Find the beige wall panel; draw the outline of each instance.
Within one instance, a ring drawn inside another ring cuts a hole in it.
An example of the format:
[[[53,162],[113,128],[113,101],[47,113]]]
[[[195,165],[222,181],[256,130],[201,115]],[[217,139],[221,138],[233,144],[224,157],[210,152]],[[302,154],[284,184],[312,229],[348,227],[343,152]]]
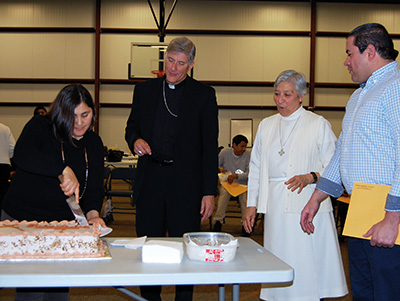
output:
[[[95,77],[95,34],[69,34],[65,36],[65,66],[65,78],[86,78],[91,79]]]
[[[94,78],[94,35],[82,34],[39,34],[34,36],[33,45],[33,77],[46,78],[46,77],[55,78]]]
[[[273,98],[273,87],[222,87],[218,86],[214,87],[216,91],[218,105],[253,106],[275,106]],[[306,93],[303,103],[304,106],[308,106],[309,102],[309,97]]]
[[[225,80],[230,79],[232,67],[230,63],[231,61],[231,37],[213,36],[198,36],[196,37],[189,37],[196,45],[196,55],[194,69],[194,78],[201,80]]]
[[[157,28],[147,1],[145,0],[117,0],[119,1],[111,0],[102,0],[101,11],[101,27],[110,28]],[[158,5],[159,1],[151,1],[158,19],[159,15],[159,10]],[[167,14],[171,5],[170,1],[167,1]]]
[[[95,27],[95,1],[91,0],[71,0],[65,1],[43,0],[23,1],[6,0],[4,1],[0,1],[0,26],[9,27]]]
[[[322,111],[315,111],[315,113],[324,117],[331,123],[332,129],[335,134],[338,139],[341,131],[341,126],[342,122],[345,112],[340,112]]]
[[[229,48],[230,56],[230,62],[231,70],[229,78],[230,80],[259,81],[269,76],[265,64],[268,59],[269,51],[265,48],[265,44],[264,42],[266,38],[256,37],[233,37],[229,38],[230,42]]]
[[[358,4],[340,3],[340,6],[336,3],[317,3],[317,31],[330,31],[349,32],[357,26],[367,23],[380,23],[384,25],[390,33],[400,33],[400,9],[400,5],[376,4]]]
[[[90,34],[0,34],[0,68],[0,77],[19,78],[94,78],[94,35]]]
[[[230,110],[220,110],[219,113],[219,131],[218,146],[222,146],[227,147],[231,143],[230,138],[230,123],[232,111]],[[253,132],[254,130],[254,120],[253,122]],[[251,118],[253,117],[249,117],[247,118]],[[249,114],[250,116],[250,111]]]
[[[302,105],[306,108],[308,107],[310,102],[309,98],[309,94],[306,94],[304,97]]]
[[[257,106],[262,105],[274,105],[272,94],[272,87],[223,87],[217,86],[219,87],[214,87],[217,92],[217,99],[218,105],[242,105],[249,106],[253,105]]]
[[[330,88],[316,88],[315,91],[315,106],[323,106],[342,107],[346,106],[347,103],[351,95],[355,90],[356,89],[340,89],[334,88],[336,89]]]
[[[100,88],[100,103],[126,103],[131,104],[133,95],[134,86],[133,84],[131,85],[101,85]]]
[[[0,77],[5,78],[9,77],[11,78],[15,78],[32,77],[33,73],[33,54],[32,49],[33,41],[35,36],[31,34],[0,34]]]
[[[244,81],[274,81],[278,74],[282,71],[288,69],[294,69],[304,73],[308,79],[309,69],[309,38],[275,37],[196,37],[192,39],[195,43],[198,51],[195,67],[195,78],[202,80],[221,80]]]
[[[303,30],[309,30],[310,26],[309,22],[310,16],[309,4],[305,3],[283,3],[264,1],[235,1],[231,2],[225,1],[179,1],[171,18],[168,28],[173,29],[178,28],[218,30],[292,30],[300,31]]]
[[[344,65],[344,62],[346,58],[346,38],[318,38],[316,42],[316,61],[315,78],[316,82],[329,82],[350,83],[352,82],[347,69]]]
[[[282,37],[271,37],[263,39],[264,46],[263,53],[264,51],[262,69],[263,75],[262,80],[269,81],[275,81],[276,77],[283,71],[289,69],[293,69],[304,74],[307,79],[309,78],[310,42],[308,38]],[[253,55],[250,51],[248,55]]]
[[[280,72],[286,69],[295,69],[304,73],[308,78],[309,70],[309,38],[275,37],[263,37],[199,36],[187,36],[195,43],[197,50],[194,69],[194,77],[199,80],[221,80],[244,81],[273,81]],[[158,42],[157,36],[131,35],[103,35],[101,41],[101,67],[100,74],[101,78],[107,78],[126,79],[130,60],[130,48],[131,42]],[[170,35],[165,39],[167,43],[177,36]]]
[[[394,42],[394,48],[398,50],[400,53],[400,39],[396,39],[392,41]],[[398,56],[396,60],[398,61],[396,62],[400,62],[400,57]]]
[[[128,79],[128,64],[130,63],[131,55],[130,47],[132,42],[151,42],[158,43],[158,36],[154,35],[151,36],[147,35],[110,35],[106,34],[101,36],[100,48],[100,77],[108,79]]]
[[[344,62],[347,58],[346,49],[346,38],[317,38],[316,45],[316,61],[315,78],[316,82],[326,82],[331,83],[335,82],[344,83],[352,83],[350,75],[346,66],[344,66]],[[400,40],[396,39],[398,40],[394,40],[394,45],[397,50],[400,50]],[[396,60],[399,61],[400,57]]]
[[[5,27],[17,27],[34,26],[34,3],[30,1],[17,1],[9,0],[7,1],[0,1],[0,26]]]
[[[170,29],[179,29],[183,28],[187,29],[240,30],[309,30],[310,11],[308,3],[287,3],[248,1],[229,2],[225,1],[189,1],[178,1],[167,28]],[[118,0],[120,1],[106,0],[102,2],[102,27],[117,27],[157,28],[147,1],[142,0],[128,1]],[[159,18],[159,6],[157,1],[152,1],[153,8],[158,20]],[[166,8],[166,18],[173,2],[167,1]]]
[[[33,114],[34,107],[1,107],[0,112],[0,122],[8,126],[9,127],[14,138],[17,140],[21,133],[25,124],[32,118]]]
[[[63,84],[39,84],[41,85],[33,84],[0,84],[0,102],[13,102],[42,103],[47,102],[49,103],[53,101],[58,93],[65,85]],[[85,86],[89,89],[91,87]]]
[[[118,148],[127,152],[129,151],[127,144],[124,139],[126,123],[130,112],[130,108],[100,108],[101,121],[99,129],[99,134],[103,141],[104,145],[110,148]]]
[[[255,138],[257,131],[259,123],[265,118],[272,115],[278,112],[274,110],[234,110],[224,109],[219,111],[219,140],[218,145],[221,146],[228,147],[229,144],[231,144],[230,137],[230,119],[253,119],[253,143]]]

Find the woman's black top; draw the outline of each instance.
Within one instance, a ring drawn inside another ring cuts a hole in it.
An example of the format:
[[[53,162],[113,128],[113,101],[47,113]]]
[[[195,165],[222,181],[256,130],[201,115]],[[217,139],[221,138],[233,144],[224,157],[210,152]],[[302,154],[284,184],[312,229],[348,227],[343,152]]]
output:
[[[82,193],[85,182],[86,165],[85,156],[85,147],[88,155],[88,181],[86,190],[80,202],[81,207],[85,213],[93,209],[100,212],[104,196],[103,176],[104,164],[104,152],[102,140],[95,132],[89,131],[79,140],[74,140],[75,146],[65,142],[63,146],[65,155],[65,164],[63,161],[60,141],[55,138],[50,122],[45,116],[34,116],[25,126],[15,146],[14,159],[17,168],[9,189],[3,201],[2,208],[7,214],[20,221],[25,220],[50,221],[75,220],[65,200],[67,198],[61,189],[58,177],[67,165],[73,170],[80,184],[80,193]]]

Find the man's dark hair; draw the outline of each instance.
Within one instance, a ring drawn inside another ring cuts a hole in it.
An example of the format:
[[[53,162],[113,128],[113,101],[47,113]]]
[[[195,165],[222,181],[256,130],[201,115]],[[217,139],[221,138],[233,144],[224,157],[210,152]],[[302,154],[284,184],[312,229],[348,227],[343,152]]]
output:
[[[236,135],[232,140],[232,145],[234,144],[239,145],[243,140],[246,144],[248,143],[248,139],[244,136],[240,134],[238,135]]]
[[[347,36],[347,38],[354,36],[354,45],[359,48],[360,53],[363,53],[368,46],[369,45],[373,45],[380,56],[384,59],[391,60],[395,60],[398,55],[398,51],[394,49],[393,41],[386,29],[383,25],[376,23],[370,23],[361,25],[351,31]]]

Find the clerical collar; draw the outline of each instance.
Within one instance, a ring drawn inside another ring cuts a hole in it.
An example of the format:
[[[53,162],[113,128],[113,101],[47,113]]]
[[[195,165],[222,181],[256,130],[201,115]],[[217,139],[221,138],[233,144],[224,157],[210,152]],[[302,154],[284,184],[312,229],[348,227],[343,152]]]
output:
[[[166,76],[164,76],[164,79],[167,84],[168,88],[173,90],[177,89],[181,87],[185,84],[187,77],[181,82],[178,84],[177,85],[169,84],[166,79]]]

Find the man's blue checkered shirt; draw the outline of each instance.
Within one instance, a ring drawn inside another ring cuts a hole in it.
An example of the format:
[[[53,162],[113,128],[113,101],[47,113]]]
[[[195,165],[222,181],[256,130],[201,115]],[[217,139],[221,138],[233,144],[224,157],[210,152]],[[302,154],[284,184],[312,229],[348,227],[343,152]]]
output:
[[[342,124],[342,130],[337,144],[335,153],[322,176],[319,180],[316,188],[335,197],[339,197],[343,193],[342,182],[347,191],[351,194],[354,182],[362,182],[375,184],[392,185],[388,196],[385,209],[389,211],[400,211],[400,72],[396,61],[388,64],[374,72],[364,85],[353,93],[346,107],[346,112]]]

